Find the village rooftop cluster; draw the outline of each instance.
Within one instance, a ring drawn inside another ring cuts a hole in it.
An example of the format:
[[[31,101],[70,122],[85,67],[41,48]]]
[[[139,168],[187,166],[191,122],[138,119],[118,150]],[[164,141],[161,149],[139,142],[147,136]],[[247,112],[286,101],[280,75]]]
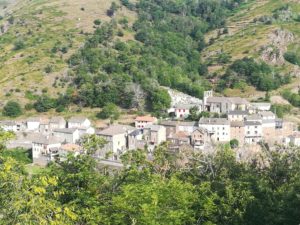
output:
[[[64,160],[69,153],[76,154],[83,154],[84,150],[80,143],[81,138],[86,135],[96,134],[106,140],[105,147],[94,154],[96,158],[118,162],[122,154],[128,150],[143,149],[148,149],[149,153],[153,152],[158,145],[168,141],[169,150],[178,151],[182,149],[189,149],[193,151],[214,151],[217,145],[228,143],[232,140],[237,140],[240,146],[253,146],[263,142],[271,146],[277,144],[288,146],[289,145],[300,146],[300,136],[297,131],[294,123],[277,118],[275,114],[270,111],[271,104],[263,102],[257,103],[250,103],[245,99],[238,97],[214,97],[212,91],[205,91],[203,100],[185,96],[177,96],[171,93],[172,107],[167,111],[173,114],[176,119],[158,119],[149,115],[145,116],[138,116],[135,120],[134,125],[112,124],[103,129],[95,129],[89,119],[84,117],[73,117],[66,121],[63,117],[43,118],[37,117],[28,119],[24,121],[0,121],[0,127],[6,131],[11,131],[16,133],[16,139],[9,142],[7,148],[23,147],[22,148],[32,149],[32,155],[34,163],[44,165],[53,160]],[[222,117],[206,118],[202,117],[199,121],[184,121],[190,114],[190,109],[195,106],[200,112],[209,112],[213,115],[222,115]]]

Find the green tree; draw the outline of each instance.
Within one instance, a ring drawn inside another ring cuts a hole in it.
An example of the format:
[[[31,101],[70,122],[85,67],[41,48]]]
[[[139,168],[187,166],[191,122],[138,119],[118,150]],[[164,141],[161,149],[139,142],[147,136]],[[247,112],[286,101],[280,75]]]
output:
[[[115,104],[111,103],[110,103],[103,107],[103,108],[101,112],[97,114],[97,117],[101,119],[110,119],[112,121],[117,120],[120,116],[120,112],[118,108]]]
[[[6,116],[13,117],[17,117],[21,115],[22,115],[22,111],[21,107],[19,103],[14,101],[10,101],[8,102],[7,102],[3,109],[3,115]]]
[[[238,147],[239,147],[239,141],[237,139],[233,139],[231,140],[230,141],[230,145],[232,149],[234,149]]]

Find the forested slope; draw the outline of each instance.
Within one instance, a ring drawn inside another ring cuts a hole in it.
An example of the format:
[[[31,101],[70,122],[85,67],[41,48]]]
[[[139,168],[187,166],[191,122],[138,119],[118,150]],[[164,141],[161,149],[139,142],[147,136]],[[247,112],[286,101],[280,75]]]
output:
[[[0,131],[1,146],[0,151],[0,224],[71,224],[165,224],[176,225],[191,224],[222,225],[298,225],[300,220],[300,209],[299,190],[300,184],[299,169],[300,165],[299,156],[299,149],[292,149],[288,154],[280,152],[270,152],[266,149],[262,155],[251,162],[236,162],[235,157],[229,146],[224,146],[216,152],[215,156],[204,156],[185,151],[178,154],[170,153],[164,145],[157,148],[151,160],[147,158],[147,152],[140,150],[127,152],[123,157],[124,168],[120,168],[116,171],[101,166],[89,155],[69,156],[67,160],[63,162],[53,163],[42,171],[29,175],[25,169],[23,163],[27,163],[26,157],[16,157],[21,154],[8,154],[3,145],[11,135]],[[103,140],[91,136],[83,143],[88,153],[92,154],[96,146],[101,148]]]
[[[45,112],[54,109],[59,112],[65,111],[69,106],[75,104],[80,107],[102,107],[110,103],[129,109],[135,108],[162,114],[170,104],[170,99],[166,91],[162,86],[167,86],[197,97],[201,98],[204,91],[212,88],[221,94],[245,96],[255,100],[266,95],[281,95],[283,89],[287,88],[297,92],[299,68],[298,46],[299,6],[296,2],[273,0],[266,1],[256,0],[236,0],[164,1],[148,0],[132,1],[128,0],[116,1],[89,0],[83,3],[55,1],[50,3],[46,1],[29,1],[20,1],[11,12],[2,19],[3,31],[0,41],[3,50],[1,54],[0,85],[3,90],[2,97],[5,101],[18,99],[30,111],[33,107],[39,112]],[[294,106],[300,105],[295,101]]]

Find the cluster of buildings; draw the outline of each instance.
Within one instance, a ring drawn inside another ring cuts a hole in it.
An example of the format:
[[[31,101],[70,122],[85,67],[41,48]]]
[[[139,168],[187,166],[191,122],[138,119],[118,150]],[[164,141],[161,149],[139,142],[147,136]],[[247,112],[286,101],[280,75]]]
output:
[[[23,121],[0,121],[0,127],[4,130],[16,133],[17,138],[8,143],[8,147],[11,148],[21,147],[23,148],[32,149],[32,155],[34,163],[45,164],[51,159],[52,160],[60,156],[65,156],[67,152],[71,152],[75,154],[82,152],[82,148],[78,144],[81,138],[85,135],[95,133],[95,129],[91,125],[91,121],[84,117],[72,117],[67,121],[62,117],[43,118],[41,117],[33,117]]]
[[[229,142],[234,139],[238,140],[240,146],[255,145],[262,141],[272,145],[276,144],[291,145],[291,144],[300,146],[300,137],[295,128],[295,124],[277,118],[275,114],[270,111],[271,106],[270,103],[251,103],[244,99],[237,97],[214,97],[212,91],[205,92],[203,100],[194,100],[190,103],[183,97],[184,104],[179,100],[168,110],[178,119],[174,120],[160,120],[151,116],[138,116],[132,125],[113,124],[103,129],[97,129],[93,128],[90,120],[84,117],[72,117],[67,121],[62,117],[54,117],[50,119],[40,118],[30,118],[23,122],[5,121],[0,121],[0,127],[7,131],[12,131],[16,133],[18,138],[10,143],[11,147],[27,147],[32,149],[33,162],[41,164],[56,159],[64,160],[68,153],[79,154],[85,153],[80,144],[80,139],[85,135],[94,134],[106,140],[106,144],[103,148],[96,151],[95,157],[101,159],[106,159],[114,161],[119,161],[121,155],[128,150],[143,149],[147,149],[151,153],[156,147],[162,143],[167,142],[171,151],[179,151],[182,149],[199,150],[201,151],[214,150],[216,145]],[[205,111],[215,116],[207,118],[202,117],[197,121],[189,121],[183,120],[189,116],[191,107],[197,107],[199,113]]]

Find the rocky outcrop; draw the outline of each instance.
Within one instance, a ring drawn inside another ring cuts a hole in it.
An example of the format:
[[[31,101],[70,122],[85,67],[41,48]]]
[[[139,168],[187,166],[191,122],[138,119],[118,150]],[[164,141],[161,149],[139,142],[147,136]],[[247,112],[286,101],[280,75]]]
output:
[[[270,44],[262,46],[261,51],[261,58],[266,62],[273,65],[278,64],[276,65],[281,65],[285,62],[284,58],[284,54],[287,50],[287,48],[288,44],[294,41],[294,36],[291,32],[280,29],[275,29],[272,33],[268,35],[269,42]]]

